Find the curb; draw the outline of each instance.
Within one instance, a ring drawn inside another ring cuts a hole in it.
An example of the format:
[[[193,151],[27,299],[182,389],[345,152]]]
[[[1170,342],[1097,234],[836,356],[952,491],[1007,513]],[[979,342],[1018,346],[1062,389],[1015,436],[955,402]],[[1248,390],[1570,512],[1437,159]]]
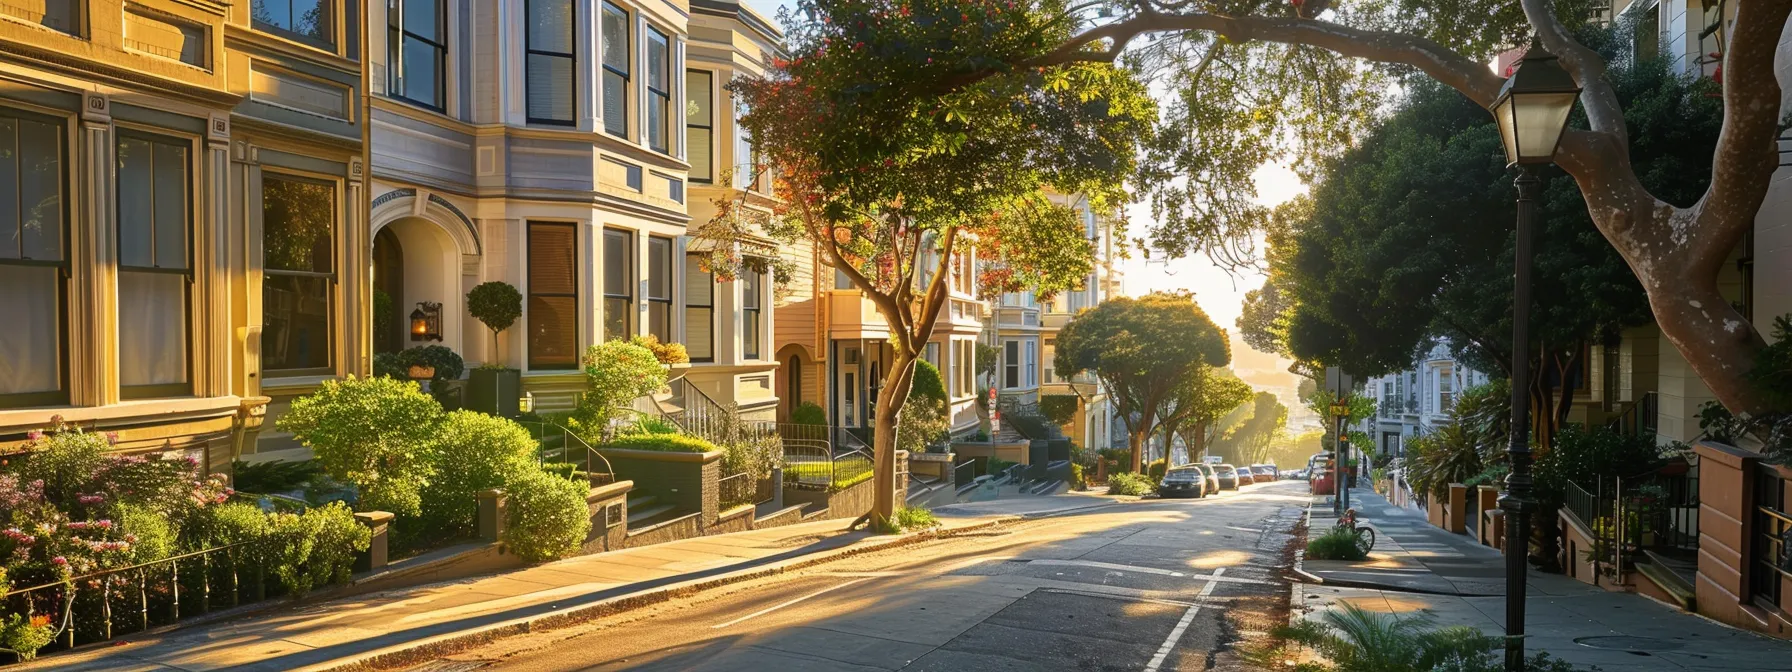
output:
[[[929,531],[896,537],[880,543],[857,544],[756,568],[751,568],[707,578],[688,581],[606,599],[541,615],[520,618],[463,631],[418,640],[298,669],[304,672],[357,672],[388,669],[451,654],[511,636],[559,628],[664,602],[718,587],[784,573],[852,556],[980,531],[1024,519],[1022,515],[1002,515],[989,520],[945,531]]]
[[[1296,550],[1293,571],[1301,580],[1295,585],[1306,584],[1345,588],[1352,588],[1467,598],[1480,597],[1500,597],[1504,594],[1493,594],[1450,592],[1345,579],[1326,579],[1304,570],[1304,548]],[[1313,503],[1309,502],[1304,519],[1309,523],[1308,528],[1309,536],[1311,532],[1311,514]]]

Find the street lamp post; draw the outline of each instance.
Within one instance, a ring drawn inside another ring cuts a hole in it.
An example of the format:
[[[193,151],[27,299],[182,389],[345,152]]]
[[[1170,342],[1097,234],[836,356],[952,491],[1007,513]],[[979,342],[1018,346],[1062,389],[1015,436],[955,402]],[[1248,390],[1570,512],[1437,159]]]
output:
[[[1510,468],[1506,492],[1499,500],[1505,514],[1506,604],[1505,669],[1516,672],[1524,668],[1525,594],[1530,518],[1534,505],[1532,498],[1531,452],[1529,446],[1529,371],[1528,322],[1531,292],[1532,232],[1539,181],[1534,166],[1551,164],[1580,88],[1554,57],[1535,40],[1504,86],[1492,107],[1509,163],[1516,168],[1517,210],[1513,315],[1512,416],[1511,439],[1508,449]]]

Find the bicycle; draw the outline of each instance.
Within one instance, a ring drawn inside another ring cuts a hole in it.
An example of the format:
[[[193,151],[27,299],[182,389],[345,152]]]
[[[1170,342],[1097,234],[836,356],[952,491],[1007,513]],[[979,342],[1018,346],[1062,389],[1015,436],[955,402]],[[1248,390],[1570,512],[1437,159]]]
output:
[[[1373,548],[1375,540],[1375,532],[1372,528],[1365,526],[1359,526],[1354,508],[1346,510],[1336,523],[1335,527],[1350,530],[1356,537],[1358,546],[1365,555]]]

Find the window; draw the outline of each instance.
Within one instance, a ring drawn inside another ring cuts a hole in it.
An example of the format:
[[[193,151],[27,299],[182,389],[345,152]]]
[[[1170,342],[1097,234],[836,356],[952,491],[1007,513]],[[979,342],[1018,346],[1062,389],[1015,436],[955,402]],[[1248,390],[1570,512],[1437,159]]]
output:
[[[647,109],[647,144],[652,150],[669,153],[670,122],[670,51],[669,38],[658,30],[649,26],[646,59],[647,87],[649,98]]]
[[[762,177],[755,153],[750,133],[738,122],[750,113],[750,106],[739,97],[735,97],[735,115],[734,180],[736,188],[762,191]]]
[[[676,342],[672,332],[672,272],[671,268],[673,240],[651,236],[648,241],[647,282],[648,332],[664,343]]]
[[[1004,342],[1004,388],[1019,388],[1021,384],[1020,351],[1020,342],[1011,340]]]
[[[692,70],[687,72],[687,104],[685,109],[686,123],[686,146],[687,159],[690,165],[689,178],[692,183],[712,183],[714,179],[713,154],[714,115],[713,104],[714,74],[707,71]]]
[[[1038,374],[1037,372],[1038,360],[1036,355],[1037,351],[1037,341],[1027,340],[1024,345],[1025,349],[1025,384],[1027,388],[1036,387],[1038,383]]]
[[[441,0],[388,0],[390,7],[388,14],[388,46],[389,92],[394,96],[438,110],[445,108],[446,13]]]
[[[959,351],[958,359],[956,363],[957,369],[954,376],[958,383],[958,387],[954,392],[955,396],[962,397],[975,395],[975,364],[976,342],[969,340],[959,340],[954,342]]]
[[[943,370],[941,362],[939,358],[940,350],[940,345],[936,342],[930,342],[924,345],[922,356],[925,360],[937,369]]]
[[[624,9],[605,1],[602,7],[601,33],[603,126],[606,133],[626,138],[628,134],[627,95],[630,74],[629,65],[630,61],[629,16]]]
[[[574,369],[578,363],[578,333],[579,305],[576,225],[569,223],[529,222],[527,236],[528,274],[528,310],[527,314],[528,344],[527,360],[530,370]]]
[[[252,0],[251,11],[252,22],[256,28],[320,46],[331,47],[335,45],[333,7],[336,0]]]
[[[121,325],[128,325],[130,336],[119,340],[119,377],[122,397],[134,398],[190,395],[190,312],[189,288],[193,273],[189,259],[191,219],[189,142],[121,131],[116,141],[118,258],[118,318]]]
[[[688,254],[686,260],[684,277],[685,281],[685,309],[684,344],[692,362],[710,362],[714,360],[714,275],[703,268],[704,254]]]
[[[634,325],[635,312],[633,288],[633,235],[626,231],[607,229],[603,231],[603,340],[626,339],[635,334]]]
[[[209,36],[205,26],[134,4],[126,4],[123,17],[124,45],[128,49],[209,69],[210,65],[208,56]]]
[[[264,172],[262,187],[264,276],[263,295],[262,370],[290,375],[324,375],[332,372],[332,292],[335,282],[333,261],[335,216],[337,211],[335,187],[329,183]]]
[[[743,271],[740,276],[742,281],[742,345],[743,359],[756,360],[761,358],[763,334],[762,312],[763,274],[749,269]]]
[[[1044,382],[1049,384],[1056,382],[1052,362],[1055,350],[1055,346],[1053,342],[1048,342],[1043,346],[1041,364],[1043,370]]]
[[[9,325],[0,331],[0,408],[67,404],[68,400],[65,318],[67,261],[64,251],[64,122],[54,119],[0,109],[0,288],[0,313],[6,314]]]
[[[525,28],[526,112],[528,122],[558,125],[574,125],[576,84],[575,77],[575,12],[572,0],[526,0],[527,23]]]

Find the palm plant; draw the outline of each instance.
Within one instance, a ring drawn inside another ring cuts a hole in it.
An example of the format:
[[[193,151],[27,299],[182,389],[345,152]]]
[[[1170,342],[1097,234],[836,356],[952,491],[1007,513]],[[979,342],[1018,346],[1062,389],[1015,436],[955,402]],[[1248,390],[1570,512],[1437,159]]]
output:
[[[1311,649],[1327,662],[1304,665],[1307,670],[1341,672],[1490,672],[1499,668],[1494,652],[1501,647],[1501,641],[1467,625],[1433,629],[1424,618],[1369,612],[1351,603],[1343,603],[1340,609],[1325,612],[1316,620],[1306,620],[1277,628],[1273,633],[1277,638]]]

